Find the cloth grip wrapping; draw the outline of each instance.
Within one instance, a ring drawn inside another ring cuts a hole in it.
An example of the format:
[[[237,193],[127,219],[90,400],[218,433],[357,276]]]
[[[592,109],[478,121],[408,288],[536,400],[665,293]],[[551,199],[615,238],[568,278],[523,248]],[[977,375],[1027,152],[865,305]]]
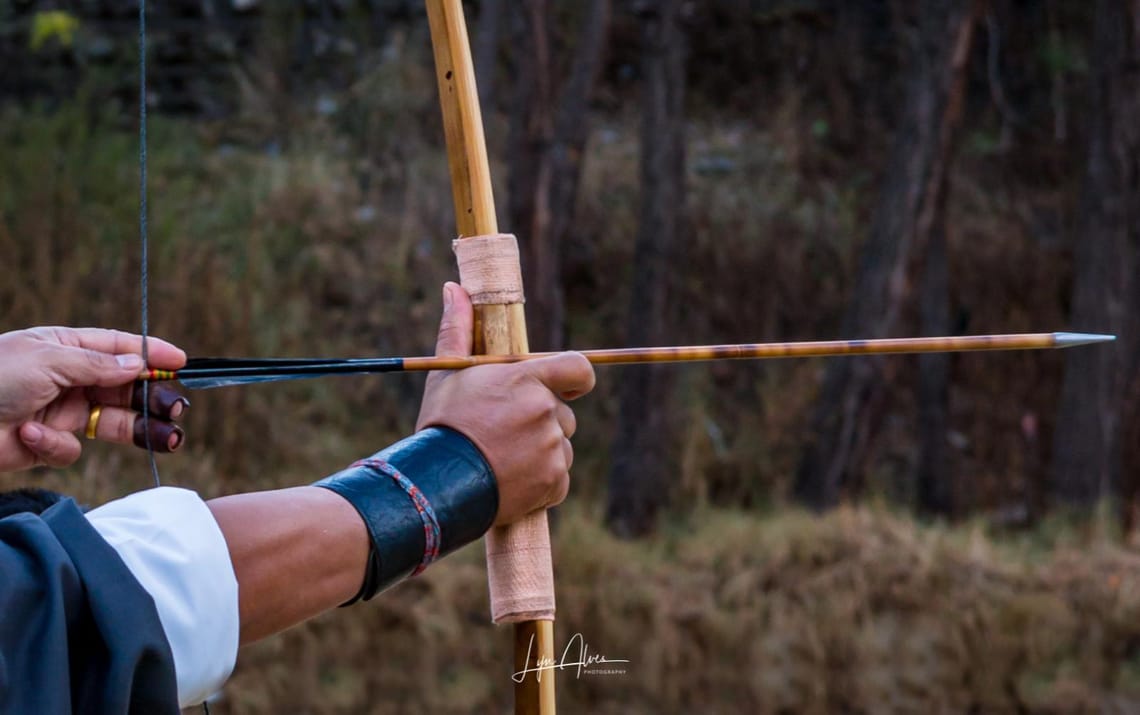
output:
[[[492,234],[454,240],[452,245],[456,257],[462,285],[469,295],[473,305],[498,305],[521,304],[525,302],[517,238],[512,234]]]
[[[555,614],[555,594],[549,526],[545,510],[539,510],[510,525],[492,528],[485,539],[492,620],[496,624],[553,619]],[[522,307],[524,296],[517,238],[511,234],[490,234],[458,239],[453,242],[462,286],[468,292],[474,306],[492,309]],[[520,312],[511,318],[517,334],[508,336],[512,350],[526,351],[525,323]],[[500,338],[499,351],[506,349]]]

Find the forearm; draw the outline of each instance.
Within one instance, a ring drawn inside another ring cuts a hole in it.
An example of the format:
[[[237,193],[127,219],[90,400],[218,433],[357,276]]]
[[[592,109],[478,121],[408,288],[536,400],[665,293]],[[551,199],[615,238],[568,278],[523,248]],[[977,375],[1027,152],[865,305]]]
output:
[[[350,503],[332,491],[313,487],[298,487],[288,489],[228,496],[212,500],[207,503],[225,538],[239,587],[240,643],[247,644],[292,626],[351,599],[361,586],[369,551],[369,534],[360,516]]]

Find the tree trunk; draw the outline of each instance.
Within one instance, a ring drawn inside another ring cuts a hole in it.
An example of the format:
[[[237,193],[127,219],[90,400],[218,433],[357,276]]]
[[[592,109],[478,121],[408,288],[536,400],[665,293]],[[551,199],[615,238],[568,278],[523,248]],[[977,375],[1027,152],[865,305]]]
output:
[[[551,294],[545,298],[552,318],[549,332],[550,350],[563,349],[566,343],[565,316],[565,296],[563,274],[563,253],[573,225],[585,149],[591,128],[588,116],[590,100],[605,56],[611,11],[611,0],[590,0],[576,44],[571,45],[573,55],[568,78],[560,94],[551,147],[551,171],[549,204],[551,208],[550,231],[557,253],[557,263],[549,268]]]
[[[1054,440],[1051,497],[1058,502],[1081,509],[1114,492],[1120,475],[1122,394],[1129,394],[1130,369],[1138,355],[1135,332],[1136,291],[1137,249],[1140,237],[1140,65],[1140,2],[1136,0],[1101,0],[1097,3],[1094,31],[1087,155],[1075,238],[1072,322],[1076,330],[1121,334],[1123,340],[1118,344],[1068,352]],[[1124,491],[1135,493],[1135,479],[1130,479]]]
[[[523,270],[528,300],[529,334],[533,350],[552,350],[558,347],[550,345],[550,335],[555,329],[561,334],[562,317],[553,313],[551,296],[558,288],[558,276],[552,272],[559,264],[559,251],[550,232],[549,190],[551,171],[550,145],[553,137],[553,73],[548,23],[550,0],[521,0],[513,7],[511,31],[512,62],[515,79],[514,102],[508,137],[509,174],[508,179],[508,210],[511,230],[519,235]]]
[[[486,113],[491,110],[490,99],[494,94],[497,76],[499,41],[503,15],[503,0],[482,0],[478,18],[478,30],[474,50],[474,61],[477,77],[481,105]]]
[[[902,310],[913,293],[909,284],[933,233],[943,220],[948,171],[961,114],[965,77],[978,9],[974,0],[933,0],[918,7],[905,2],[895,5],[906,28],[907,64],[910,68],[903,108],[877,209],[861,258],[854,291],[844,321],[845,337],[883,337],[903,329]],[[836,505],[845,489],[853,489],[862,471],[884,401],[884,372],[891,364],[885,359],[841,359],[828,363],[821,392],[811,418],[809,440],[797,469],[794,497],[817,511]],[[924,388],[936,393],[940,390],[934,383]]]
[[[552,33],[549,26],[550,0],[524,0],[515,6],[512,45],[515,50],[515,103],[510,130],[509,212],[512,226],[522,237],[522,259],[527,290],[531,340],[535,350],[559,350],[565,345],[565,311],[562,272],[562,249],[572,224],[581,172],[581,158],[589,135],[588,106],[605,50],[611,0],[590,0],[575,44],[569,43],[573,53],[568,76],[556,98]]]
[[[641,18],[643,83],[640,172],[641,190],[640,222],[635,246],[632,294],[627,327],[628,345],[666,344],[670,310],[669,287],[684,211],[685,189],[684,98],[687,40],[682,24],[682,0],[665,0],[647,9]],[[668,369],[658,365],[632,367],[623,375],[619,390],[620,412],[611,465],[606,518],[609,529],[621,537],[635,537],[651,532],[669,491],[672,458],[669,420],[671,384]]]
[[[949,386],[951,355],[946,353],[920,355],[918,359],[919,451],[915,477],[918,511],[929,515],[952,516],[954,508],[949,446],[947,437],[949,428]],[[949,298],[949,272],[946,241],[945,211],[939,207],[937,222],[932,231],[926,257],[920,302],[923,335],[947,335],[951,329]]]

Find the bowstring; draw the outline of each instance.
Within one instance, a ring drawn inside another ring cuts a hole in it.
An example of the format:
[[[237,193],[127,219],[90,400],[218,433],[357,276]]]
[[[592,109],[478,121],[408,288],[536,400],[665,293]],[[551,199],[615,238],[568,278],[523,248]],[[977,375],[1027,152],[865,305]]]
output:
[[[149,309],[148,278],[149,273],[147,167],[147,133],[146,0],[139,0],[138,29],[139,97],[139,231],[141,248],[140,255],[140,277],[142,356],[144,366],[148,365]],[[155,487],[162,486],[149,428],[150,418],[150,381],[146,379],[143,383],[143,399],[142,414],[145,446]],[[202,701],[204,715],[210,715],[209,703]]]
[[[149,261],[148,242],[147,150],[147,83],[146,60],[146,0],[140,0],[138,20],[139,28],[138,48],[139,54],[139,228],[141,248],[140,261],[141,287],[141,324],[142,346],[141,356],[145,366],[149,364],[148,355],[148,305],[148,265]],[[161,482],[150,434],[150,381],[143,381],[142,412],[144,440],[155,487],[159,487]]]

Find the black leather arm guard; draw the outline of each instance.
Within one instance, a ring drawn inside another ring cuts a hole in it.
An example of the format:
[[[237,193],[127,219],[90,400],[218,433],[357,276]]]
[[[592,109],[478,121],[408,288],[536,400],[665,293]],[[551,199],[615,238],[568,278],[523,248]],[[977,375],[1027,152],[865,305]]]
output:
[[[433,561],[482,536],[492,525],[498,510],[499,496],[495,477],[489,465],[472,442],[460,433],[448,428],[433,427],[421,431],[350,467],[315,483],[338,494],[351,503],[364,520],[371,537],[371,548],[364,581],[358,594],[345,605],[372,598],[375,594],[408,576],[417,573]]]

